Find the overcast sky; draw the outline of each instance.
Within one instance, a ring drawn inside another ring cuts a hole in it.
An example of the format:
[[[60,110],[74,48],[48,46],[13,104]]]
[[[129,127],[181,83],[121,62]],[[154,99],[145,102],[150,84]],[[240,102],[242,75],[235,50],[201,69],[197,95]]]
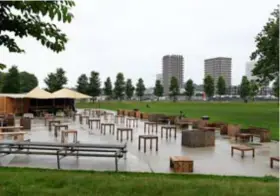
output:
[[[69,41],[64,52],[57,54],[41,46],[39,42],[31,38],[19,40],[18,44],[25,49],[26,54],[16,54],[10,53],[4,48],[0,48],[0,58],[6,65],[17,65],[19,69],[34,73],[40,81],[40,87],[46,87],[43,81],[49,72],[53,72],[59,66],[66,70],[69,81],[67,86],[74,87],[79,75],[83,73],[88,75],[93,70],[100,73],[102,84],[108,75],[114,82],[117,72],[123,72],[125,77],[133,80],[134,84],[139,77],[143,78],[147,87],[154,86],[156,75],[162,71],[161,59],[164,54],[183,54],[185,62],[184,81],[190,78],[200,85],[204,76],[204,59],[219,56],[232,57],[232,84],[239,84],[245,72],[245,64],[249,59],[250,54],[255,48],[254,38],[261,30],[263,26],[267,21],[270,14],[277,6],[277,0],[169,0],[81,0],[76,2],[76,6],[72,11],[75,17],[71,24],[64,24],[59,27],[68,35]]]

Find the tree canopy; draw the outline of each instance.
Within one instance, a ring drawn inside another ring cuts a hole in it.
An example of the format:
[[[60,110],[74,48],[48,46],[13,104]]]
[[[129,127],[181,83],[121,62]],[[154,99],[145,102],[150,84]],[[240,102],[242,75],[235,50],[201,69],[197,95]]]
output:
[[[84,94],[88,94],[89,90],[89,81],[87,76],[85,75],[87,74],[81,74],[78,79],[77,81],[77,85],[76,87],[77,91]]]
[[[251,54],[251,59],[257,61],[253,70],[253,74],[258,77],[261,83],[266,83],[266,84],[271,81],[276,80],[279,78],[279,5],[278,8],[274,10],[271,14],[271,17],[270,17],[260,33],[256,36],[255,40],[257,49]]]
[[[136,85],[136,94],[140,99],[141,102],[143,96],[146,89],[145,84],[144,86],[144,82],[142,78],[139,78],[138,83]]]
[[[243,75],[240,87],[240,96],[246,103],[248,99],[248,97],[250,94],[250,83],[245,75],[244,77]]]
[[[215,91],[214,80],[210,75],[207,75],[204,79],[204,91],[207,97],[209,98],[213,97]]]
[[[98,72],[93,71],[92,70],[91,75],[89,79],[89,87],[88,94],[92,96],[92,97],[96,97],[100,95],[101,93],[101,85],[100,81],[99,74]]]
[[[249,94],[252,99],[254,100],[256,95],[257,95],[259,91],[259,87],[256,81],[255,80],[251,80],[250,83],[250,90]]]
[[[61,68],[57,68],[55,73],[51,73],[45,78],[44,82],[45,82],[47,86],[47,90],[50,92],[54,92],[63,88],[63,86],[67,84],[67,77],[65,75],[65,71]]]
[[[51,21],[56,20],[65,23],[69,23],[72,21],[73,15],[70,11],[75,5],[74,1],[64,0],[66,1],[25,1],[22,0],[18,1],[0,1],[0,46],[6,47],[10,52],[20,53],[25,52],[16,42],[15,38],[32,37],[38,41],[44,46],[48,48],[57,53],[65,50],[65,45],[68,40],[66,35]],[[3,69],[5,67],[4,62],[0,62],[0,69]]]
[[[19,72],[17,66],[13,66],[7,71],[9,72],[5,74],[5,78],[3,83],[2,92],[5,93],[19,93],[20,91],[20,81]]]
[[[108,96],[109,99],[112,97],[113,93],[112,87],[112,83],[110,77],[108,77],[104,83],[104,93],[107,97]]]
[[[226,84],[224,78],[221,76],[220,76],[217,81],[217,87],[216,85],[217,90],[217,94],[221,96],[221,95],[225,95],[226,91]]]
[[[177,100],[177,96],[180,92],[179,90],[179,86],[178,81],[176,77],[172,77],[170,81],[170,85],[169,89],[170,95],[173,99],[173,101],[176,101]]]
[[[131,99],[134,93],[135,88],[134,87],[132,83],[132,80],[131,79],[127,79],[126,83],[125,92],[128,99]]]
[[[160,96],[161,98],[163,95],[164,90],[160,80],[156,80],[154,90],[154,95],[158,97],[158,101]]]
[[[37,77],[33,74],[32,74],[24,71],[19,73],[20,85],[20,93],[26,93],[30,91],[36,87],[38,86],[38,81]]]
[[[125,82],[123,73],[118,73],[116,77],[115,85],[114,90],[114,94],[115,98],[122,100],[124,96],[125,90]]]
[[[194,90],[195,90],[193,82],[190,78],[186,83],[185,86],[185,93],[189,100],[191,100],[191,98],[194,94]]]

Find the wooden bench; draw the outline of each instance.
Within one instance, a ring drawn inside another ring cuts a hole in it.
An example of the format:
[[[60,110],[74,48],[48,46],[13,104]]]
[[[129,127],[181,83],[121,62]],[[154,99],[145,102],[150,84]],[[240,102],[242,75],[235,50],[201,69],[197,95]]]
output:
[[[89,116],[87,115],[80,115],[80,124],[83,124],[83,120],[85,117],[86,120],[86,124],[89,124]]]
[[[5,136],[12,136],[13,138],[13,140],[18,141],[24,141],[24,134],[27,134],[27,132],[20,131],[18,132],[0,132],[0,140],[3,140]]]
[[[279,163],[279,159],[280,157],[270,157],[270,167],[273,168],[273,161],[278,161]]]
[[[125,116],[121,115],[116,115],[115,118],[115,123],[120,124],[118,123],[123,124],[125,123]]]
[[[253,142],[253,134],[245,133],[239,133],[235,135],[235,140],[237,141],[239,137],[241,141],[246,142],[244,141],[249,141]]]
[[[130,131],[131,141],[133,140],[133,129],[131,128],[117,128],[117,134],[116,132],[117,136],[117,140],[119,140],[119,133],[121,135],[120,137],[121,139],[120,140],[122,143],[123,139],[123,132],[126,132],[127,140],[129,139],[129,133]]]
[[[56,123],[56,124],[60,124],[62,122],[59,120],[50,120],[49,123],[49,131],[53,130],[52,129],[52,125]]]
[[[23,126],[6,126],[4,127],[0,127],[0,132],[7,132],[8,131],[9,132],[18,131],[23,129]]]
[[[247,151],[252,151],[252,156],[254,159],[255,155],[255,149],[252,147],[241,145],[239,146],[232,146],[231,149],[231,155],[232,157],[234,153],[234,149],[235,150],[241,151],[241,157],[244,158],[244,152]]]
[[[90,119],[88,120],[89,124],[89,128],[92,129],[93,129],[93,125],[91,125],[95,122],[96,123],[96,127],[97,129],[100,128],[101,120],[98,118],[92,118],[94,119]]]
[[[169,125],[167,126],[162,126],[161,129],[161,139],[163,136],[163,130],[167,131],[166,132],[166,138],[168,138],[168,134],[170,138],[171,136],[172,129],[174,132],[174,138],[176,138],[176,134],[177,130],[176,126]]]
[[[138,150],[142,149],[141,148],[141,139],[145,140],[144,141],[144,152],[146,152],[146,140],[150,140],[150,150],[152,150],[152,141],[155,140],[156,142],[156,151],[158,151],[158,136],[154,135],[139,135],[138,142]]]
[[[174,170],[176,172],[193,172],[193,159],[192,161],[189,157],[183,156],[171,156],[170,159],[170,168]]]

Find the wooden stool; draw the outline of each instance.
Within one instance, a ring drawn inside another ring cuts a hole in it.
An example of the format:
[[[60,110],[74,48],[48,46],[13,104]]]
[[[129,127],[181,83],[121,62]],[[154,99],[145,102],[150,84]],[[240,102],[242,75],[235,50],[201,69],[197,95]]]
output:
[[[73,116],[73,121],[76,121],[76,116],[80,116],[80,114],[78,113],[77,113],[73,114],[72,118]]]
[[[50,114],[46,114],[44,118],[45,122],[45,126],[47,126],[47,121],[50,120],[54,120],[54,119],[53,115]]]
[[[174,138],[176,138],[176,134],[177,130],[176,126],[172,126],[168,125],[170,126],[162,126],[161,129],[161,139],[163,136],[163,130],[166,130],[166,138],[168,138],[168,131],[169,133],[169,137],[171,137],[171,132],[173,129],[174,133]]]
[[[244,158],[244,152],[247,151],[252,151],[252,157],[256,156],[255,155],[255,149],[252,147],[250,147],[241,145],[239,146],[232,146],[231,149],[231,156],[233,156],[234,152],[234,150],[238,150],[241,151],[241,157]]]
[[[49,123],[49,131],[53,130],[52,129],[52,124],[53,124],[57,123],[60,124],[60,120],[50,120]]]
[[[136,118],[127,118],[126,121],[126,126],[130,128],[132,124],[133,127],[138,127],[138,119]]]
[[[65,128],[65,130],[68,130],[68,125],[66,124],[54,124],[55,129],[54,130],[55,132],[54,133],[56,138],[58,134],[58,130],[62,129],[60,128]]]
[[[138,150],[142,149],[141,148],[141,139],[145,140],[144,141],[144,152],[146,152],[146,140],[150,140],[150,148],[152,151],[152,140],[156,140],[156,151],[158,151],[158,136],[152,135],[139,135],[138,142]]]
[[[235,135],[235,139],[237,142],[238,138],[242,139],[240,140],[244,142],[246,141],[250,141],[250,139],[252,143],[253,141],[253,134],[245,133],[240,133]]]
[[[120,124],[118,123],[123,124],[125,123],[125,116],[121,115],[116,115],[115,118],[115,123]]]
[[[100,128],[101,120],[99,119],[90,119],[88,120],[89,124],[88,124],[90,129],[93,129],[93,125],[92,125],[94,121],[96,123],[96,127],[97,129]]]
[[[126,132],[127,140],[129,139],[129,131],[131,136],[131,142],[133,139],[133,129],[131,128],[117,128],[117,140],[119,140],[119,132],[121,136],[120,140],[122,143],[123,139],[123,132]]]
[[[156,134],[158,131],[158,127],[156,122],[145,122],[144,125],[144,133],[146,133],[146,127],[148,127],[148,133],[150,133],[150,127],[152,127],[151,133],[152,132],[154,131],[154,126],[156,130],[155,129]]]
[[[85,117],[86,121],[86,124],[89,124],[89,116],[87,115],[81,115],[80,118],[80,124],[83,124],[83,120]]]
[[[170,168],[171,168],[176,172],[193,172],[193,159],[192,161],[189,157],[183,156],[171,156],[170,159]]]
[[[278,161],[279,163],[279,157],[270,157],[270,167],[273,168],[273,161]]]
[[[77,143],[77,130],[64,130],[62,131],[61,132],[61,143],[68,143],[68,134],[73,134],[73,143]]]
[[[114,135],[115,125],[116,124],[110,123],[101,123],[101,135],[103,131],[104,136],[106,133],[106,128],[108,125],[109,129],[109,131],[111,135],[111,130]]]

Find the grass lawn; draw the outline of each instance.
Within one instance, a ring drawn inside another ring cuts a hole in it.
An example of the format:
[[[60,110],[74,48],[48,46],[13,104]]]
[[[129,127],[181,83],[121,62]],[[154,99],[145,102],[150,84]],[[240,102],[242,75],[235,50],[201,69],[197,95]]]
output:
[[[121,109],[140,109],[140,111],[151,113],[162,113],[174,115],[179,115],[180,110],[184,111],[186,117],[198,118],[204,115],[209,115],[212,121],[220,121],[237,124],[241,124],[245,128],[248,126],[255,126],[267,128],[272,131],[272,138],[279,141],[279,111],[277,102],[256,102],[252,103],[234,102],[227,103],[219,102],[180,102],[176,103],[170,102],[124,102],[101,102],[100,105],[101,108],[114,110]],[[79,108],[88,108],[99,107],[99,103],[78,103],[77,106]],[[150,108],[145,107],[149,103]]]
[[[86,195],[103,196],[113,195],[116,196],[145,196],[149,195],[158,196],[178,196],[187,195],[232,196],[237,195],[239,196],[246,195],[263,196],[278,195],[279,189],[279,179],[271,177],[256,178],[242,177],[211,176],[209,175],[184,175],[140,173],[118,173],[100,172],[78,171],[57,170],[18,168],[1,168],[0,169],[0,196],[11,196],[15,195],[26,196],[38,195],[43,196],[47,195],[54,196]]]

